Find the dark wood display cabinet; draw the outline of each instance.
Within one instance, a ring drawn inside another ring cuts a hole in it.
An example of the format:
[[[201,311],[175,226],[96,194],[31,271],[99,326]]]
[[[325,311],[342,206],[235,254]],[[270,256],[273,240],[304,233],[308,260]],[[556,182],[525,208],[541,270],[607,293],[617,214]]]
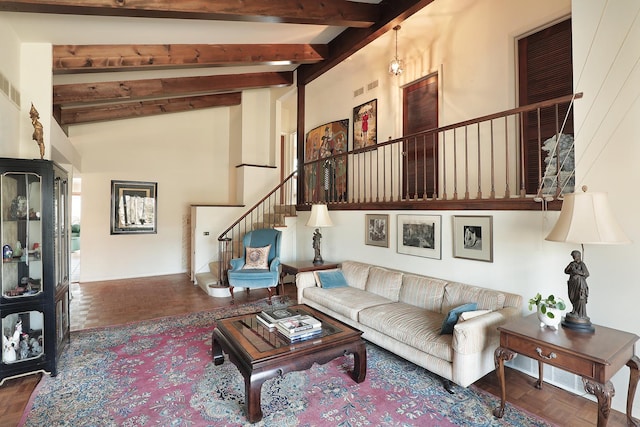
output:
[[[50,161],[0,158],[0,242],[2,249],[0,316],[3,337],[2,356],[0,363],[0,385],[5,379],[35,372],[44,372],[55,376],[57,372],[57,361],[64,347],[70,340],[69,300],[69,207],[67,174],[61,167]]]

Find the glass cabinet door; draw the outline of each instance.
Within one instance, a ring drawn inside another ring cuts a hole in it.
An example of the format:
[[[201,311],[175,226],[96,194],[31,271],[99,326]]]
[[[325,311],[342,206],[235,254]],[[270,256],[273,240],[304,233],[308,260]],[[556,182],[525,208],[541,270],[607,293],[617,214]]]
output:
[[[43,312],[35,310],[10,314],[3,317],[1,323],[4,336],[3,342],[2,361],[5,364],[10,364],[28,361],[42,356],[44,351],[44,336],[43,332],[44,324],[44,316]]]
[[[54,206],[54,232],[55,284],[56,288],[69,282],[69,240],[67,218],[68,214],[67,209],[67,197],[68,193],[67,180],[59,177],[54,178],[54,196],[53,200]]]
[[[41,217],[42,195],[41,189],[42,177],[34,173],[24,173],[8,172],[0,175],[0,214],[1,218],[0,227],[0,241],[2,245],[2,267],[1,271],[2,297],[13,299],[26,298],[43,293],[43,269],[41,257],[42,227]]]

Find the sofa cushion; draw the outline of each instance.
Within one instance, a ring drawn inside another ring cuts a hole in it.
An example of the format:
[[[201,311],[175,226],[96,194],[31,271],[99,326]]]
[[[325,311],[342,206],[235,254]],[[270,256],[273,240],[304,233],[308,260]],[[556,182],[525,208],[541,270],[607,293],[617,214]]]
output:
[[[354,261],[346,261],[341,264],[341,268],[349,285],[349,286],[364,290],[365,288],[369,272],[371,265]]]
[[[476,310],[477,306],[477,303],[467,303],[454,308],[449,311],[446,315],[442,324],[441,330],[440,334],[453,334],[453,330],[455,325],[458,321],[459,316],[464,312],[469,311]]]
[[[304,298],[320,305],[334,312],[338,313],[355,321],[358,321],[358,313],[365,308],[377,305],[390,303],[391,301],[378,295],[348,286],[339,288],[326,289],[318,287],[308,287],[303,290],[303,294]]]
[[[452,335],[440,335],[443,316],[439,313],[423,309],[410,304],[398,302],[366,308],[362,310],[358,317],[360,323],[388,336],[438,358],[451,362],[453,357],[452,342]]]
[[[398,271],[394,271],[375,266],[370,268],[365,288],[366,291],[376,294],[393,301],[397,303],[399,296],[400,288],[402,284],[403,273]]]
[[[317,271],[313,273],[316,277],[316,283],[321,287],[327,289],[340,287],[344,287],[349,286],[344,275],[341,270],[333,270],[329,271]]]
[[[445,287],[447,282],[443,280],[418,275],[408,274],[403,274],[403,282],[399,296],[399,301],[410,304],[432,311],[440,313]]]
[[[502,309],[504,305],[505,297],[503,293],[485,288],[481,288],[460,283],[450,282],[446,285],[441,312],[446,313],[450,310],[460,305],[471,302],[475,302],[478,304],[477,309],[486,309],[493,310]]]

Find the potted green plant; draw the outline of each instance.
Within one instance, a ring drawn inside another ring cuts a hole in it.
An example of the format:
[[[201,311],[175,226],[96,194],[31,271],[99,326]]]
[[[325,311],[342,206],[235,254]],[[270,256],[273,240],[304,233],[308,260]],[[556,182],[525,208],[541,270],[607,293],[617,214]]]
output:
[[[556,298],[552,293],[546,298],[542,298],[541,294],[537,293],[535,297],[529,299],[529,310],[533,310],[534,305],[537,309],[538,317],[541,323],[540,326],[549,326],[554,329],[556,329],[561,320],[561,311],[566,309],[566,304],[562,298]]]

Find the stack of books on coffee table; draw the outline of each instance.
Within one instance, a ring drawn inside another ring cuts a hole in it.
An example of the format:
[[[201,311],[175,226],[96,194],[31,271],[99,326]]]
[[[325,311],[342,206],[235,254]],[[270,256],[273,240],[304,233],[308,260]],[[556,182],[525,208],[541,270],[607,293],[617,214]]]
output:
[[[266,310],[261,312],[256,315],[258,321],[259,321],[264,325],[269,328],[275,328],[277,322],[284,320],[288,320],[300,317],[300,314],[289,309],[283,308],[284,309]]]
[[[321,335],[322,331],[322,326],[320,320],[308,315],[303,315],[296,318],[278,321],[276,324],[276,330],[291,341],[298,341],[313,338]]]
[[[270,329],[274,329],[282,335],[291,341],[298,341],[319,336],[322,332],[322,326],[320,321],[312,316],[300,314],[287,309],[279,309],[275,310],[262,311],[256,315],[258,321]]]

